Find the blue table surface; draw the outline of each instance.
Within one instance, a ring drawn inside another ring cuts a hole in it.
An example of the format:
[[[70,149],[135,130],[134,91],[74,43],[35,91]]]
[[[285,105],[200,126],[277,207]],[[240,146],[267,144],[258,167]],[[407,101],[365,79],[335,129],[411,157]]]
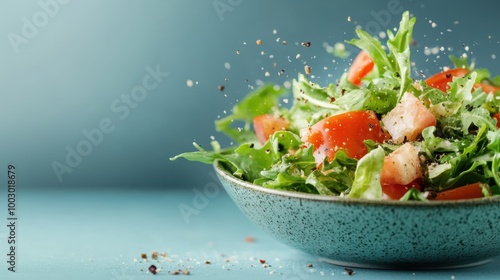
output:
[[[81,279],[132,280],[177,277],[193,279],[416,279],[498,279],[500,272],[500,256],[485,265],[463,269],[430,271],[422,270],[396,271],[353,268],[354,275],[348,275],[344,267],[319,262],[315,257],[285,246],[254,226],[236,207],[224,191],[203,199],[191,189],[184,191],[79,191],[65,190],[44,192],[40,191],[19,192],[17,208],[17,232],[16,273],[8,271],[6,261],[0,262],[0,279]],[[0,232],[2,259],[6,260],[7,243],[6,227],[2,226]],[[149,273],[148,268],[153,264],[161,270],[155,275]],[[0,220],[7,222],[6,211],[1,211]],[[158,260],[151,260],[152,251],[159,252]],[[141,259],[141,253],[149,254],[148,262]],[[180,275],[172,276],[171,272],[180,271]],[[5,198],[0,206],[6,210]],[[189,271],[189,276],[183,275],[183,271]],[[166,257],[160,256],[165,251]]]

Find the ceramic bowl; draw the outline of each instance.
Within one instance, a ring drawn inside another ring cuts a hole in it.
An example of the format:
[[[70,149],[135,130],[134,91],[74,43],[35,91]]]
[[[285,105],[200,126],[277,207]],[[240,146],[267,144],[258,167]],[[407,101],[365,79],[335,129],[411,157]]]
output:
[[[290,246],[316,256],[324,261],[344,266],[390,269],[440,269],[472,266],[486,263],[494,256],[500,255],[500,197],[467,200],[423,202],[401,201],[374,201],[317,195],[269,189],[246,182],[234,177],[215,161],[214,167],[223,186],[229,195],[242,212],[259,227],[278,240]]]

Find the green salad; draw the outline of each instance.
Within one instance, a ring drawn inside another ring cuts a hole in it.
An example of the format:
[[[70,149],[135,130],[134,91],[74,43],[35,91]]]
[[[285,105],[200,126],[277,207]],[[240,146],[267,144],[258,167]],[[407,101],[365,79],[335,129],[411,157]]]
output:
[[[417,19],[404,12],[397,32],[387,31],[386,45],[360,28],[356,30],[357,37],[347,42],[361,49],[349,70],[341,76],[337,84],[323,86],[309,81],[307,75],[299,74],[292,84],[293,101],[286,107],[280,105],[280,100],[289,93],[287,89],[274,85],[265,85],[252,92],[232,108],[232,114],[215,121],[215,128],[233,139],[238,145],[222,149],[217,141],[212,141],[212,150],[206,150],[194,142],[197,151],[183,153],[170,159],[183,158],[208,164],[218,161],[237,178],[268,188],[350,198],[416,200],[422,201],[479,198],[500,195],[500,77],[491,77],[489,71],[469,65],[466,57],[450,57],[454,66],[425,79],[415,79],[411,77],[410,51],[413,27]]]

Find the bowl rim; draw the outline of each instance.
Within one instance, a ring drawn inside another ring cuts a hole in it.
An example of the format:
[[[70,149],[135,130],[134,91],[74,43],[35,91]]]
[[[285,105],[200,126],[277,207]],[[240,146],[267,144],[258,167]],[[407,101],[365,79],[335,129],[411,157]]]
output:
[[[414,208],[421,207],[445,207],[472,206],[495,204],[500,203],[500,195],[482,198],[451,200],[429,201],[430,202],[414,201],[384,200],[373,200],[323,195],[298,192],[266,188],[238,178],[231,174],[229,171],[222,167],[219,160],[214,160],[213,165],[215,172],[228,181],[232,182],[234,185],[262,193],[274,195],[289,198],[321,202],[330,202],[336,204],[347,204],[364,205],[383,206],[406,207],[410,207]]]

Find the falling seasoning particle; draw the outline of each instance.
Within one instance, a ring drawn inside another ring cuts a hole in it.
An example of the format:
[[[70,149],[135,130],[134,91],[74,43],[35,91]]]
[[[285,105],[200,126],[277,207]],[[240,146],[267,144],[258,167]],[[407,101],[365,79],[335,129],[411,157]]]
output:
[[[147,254],[146,253],[142,253],[141,255],[141,259],[146,260],[147,260]]]
[[[228,71],[230,68],[230,63],[226,62],[225,64],[224,62],[224,66]]]
[[[263,44],[262,43],[262,41],[263,40],[260,39],[256,40],[256,44],[259,45]]]
[[[157,260],[158,258],[158,252],[157,251],[153,251],[151,255],[151,257],[153,260]]]
[[[152,273],[154,276],[157,272],[157,267],[155,265],[151,265],[148,269],[150,273]]]
[[[207,264],[211,264],[211,261],[209,260],[205,260],[205,262],[203,263]]]
[[[345,272],[350,276],[354,275],[355,273],[353,269],[349,268],[344,268]]]
[[[307,75],[310,75],[311,73],[311,67],[307,65],[305,65],[304,68],[304,70]]]
[[[266,78],[267,77],[271,76],[270,75],[270,74],[267,70],[265,73]]]
[[[275,29],[273,29],[273,34],[277,34],[277,30]]]
[[[283,45],[286,45],[287,43],[286,39],[285,41],[284,39],[282,42]]]
[[[162,252],[161,255],[161,257],[166,258],[167,257],[167,253],[166,252]]]
[[[238,56],[240,54],[240,50],[237,50],[236,53]]]
[[[186,83],[188,87],[192,87],[193,85],[193,81],[191,80],[187,80]]]
[[[218,90],[222,92],[223,90],[224,92],[225,86],[224,85],[218,85]]]
[[[190,271],[186,269],[183,271],[184,276],[185,275],[190,275]]]
[[[309,263],[307,265],[308,268],[312,268],[313,266],[313,264]]]
[[[351,22],[351,18],[352,17],[348,16],[347,21],[350,22]]]
[[[261,264],[265,264],[266,261],[262,259],[261,259],[259,261]]]
[[[311,45],[311,43],[309,42],[303,42],[300,44],[304,47],[310,47]]]
[[[298,53],[295,58],[298,59],[301,57],[300,53],[299,55]]]

